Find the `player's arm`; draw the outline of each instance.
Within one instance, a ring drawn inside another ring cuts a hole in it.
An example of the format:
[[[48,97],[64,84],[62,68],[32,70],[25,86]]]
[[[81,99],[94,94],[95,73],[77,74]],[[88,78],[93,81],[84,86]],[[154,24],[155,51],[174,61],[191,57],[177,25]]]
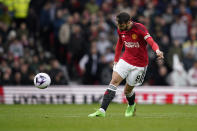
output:
[[[152,48],[156,53],[156,54],[158,58],[159,59],[163,59],[164,58],[163,53],[164,52],[160,51],[158,44],[154,41],[152,37],[151,36],[147,38],[146,41]]]
[[[116,45],[115,52],[114,64],[116,64],[119,60],[121,53],[123,45],[121,38],[119,37]]]
[[[158,58],[159,59],[163,59],[164,58],[163,53],[164,52],[160,51],[158,44],[155,42],[148,32],[148,31],[144,25],[140,24],[137,25],[137,26],[140,32],[144,39],[145,41],[146,39],[146,41],[152,48],[156,53],[156,54]]]

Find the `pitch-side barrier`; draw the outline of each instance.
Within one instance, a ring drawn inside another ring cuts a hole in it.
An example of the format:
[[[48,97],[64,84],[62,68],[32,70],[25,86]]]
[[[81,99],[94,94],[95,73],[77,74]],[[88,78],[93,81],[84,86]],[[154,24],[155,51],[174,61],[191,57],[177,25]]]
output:
[[[0,87],[0,103],[9,104],[85,104],[100,103],[102,99],[103,94],[107,86],[94,86],[96,85],[89,86],[81,85],[79,86],[51,86],[46,89],[39,89],[33,86],[8,86]],[[175,87],[165,86],[167,87],[161,86],[141,86],[135,88],[136,96],[136,102],[140,104],[186,104],[193,105],[197,104],[197,87]],[[113,102],[120,103],[126,103],[126,99],[123,92],[123,86],[119,86],[116,95],[113,101]]]

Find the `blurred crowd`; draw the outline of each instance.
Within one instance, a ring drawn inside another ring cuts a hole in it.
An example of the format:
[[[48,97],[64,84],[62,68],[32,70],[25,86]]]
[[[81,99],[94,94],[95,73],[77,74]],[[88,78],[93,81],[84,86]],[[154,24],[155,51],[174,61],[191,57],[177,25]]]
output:
[[[118,36],[115,18],[117,14],[124,11],[130,14],[133,21],[143,23],[147,28],[154,39],[158,44],[160,48],[164,53],[165,60],[157,60],[152,49],[148,45],[149,60],[149,64],[145,80],[143,85],[161,85],[184,86],[197,86],[197,0],[107,0],[0,0],[0,85],[32,85],[35,74],[41,72],[47,72],[51,77],[53,85],[82,84],[92,85],[99,84],[108,84],[111,79],[112,69],[114,57],[114,51]]]

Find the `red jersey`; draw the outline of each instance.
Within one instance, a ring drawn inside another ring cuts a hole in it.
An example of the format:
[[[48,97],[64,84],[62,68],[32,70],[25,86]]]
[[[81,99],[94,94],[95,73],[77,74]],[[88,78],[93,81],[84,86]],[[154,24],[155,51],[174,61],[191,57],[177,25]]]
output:
[[[128,63],[135,66],[140,67],[145,67],[148,63],[148,59],[147,44],[147,39],[151,38],[151,42],[148,42],[152,47],[152,48],[155,52],[158,48],[158,45],[153,41],[145,26],[139,23],[133,22],[133,24],[130,30],[124,31],[122,31],[118,30],[118,32],[119,38],[116,46],[115,57],[115,62],[118,62],[121,52],[123,45],[125,46],[125,50],[121,58],[122,59],[126,61]]]

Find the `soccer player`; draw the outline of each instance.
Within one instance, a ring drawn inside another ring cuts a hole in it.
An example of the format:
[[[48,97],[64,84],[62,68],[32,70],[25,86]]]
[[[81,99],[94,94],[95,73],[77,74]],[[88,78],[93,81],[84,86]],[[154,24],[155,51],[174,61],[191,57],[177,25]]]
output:
[[[124,12],[123,12],[116,16],[117,23],[119,39],[118,40],[115,51],[115,55],[113,71],[112,76],[112,80],[111,80],[109,85],[104,94],[103,100],[99,110],[93,113],[88,115],[88,117],[105,117],[105,113],[108,107],[108,106],[114,97],[117,89],[117,86],[121,83],[123,79],[126,79],[126,84],[124,89],[124,93],[128,102],[128,105],[125,114],[126,117],[130,117],[135,115],[136,106],[135,99],[135,92],[133,91],[133,87],[141,85],[144,79],[147,68],[148,63],[147,44],[148,43],[156,53],[158,59],[162,59],[164,58],[163,53],[159,48],[157,44],[150,35],[147,30],[145,26],[140,23],[133,22],[130,17],[130,15]],[[124,45],[125,46],[125,50],[121,58],[120,57],[123,46]]]

